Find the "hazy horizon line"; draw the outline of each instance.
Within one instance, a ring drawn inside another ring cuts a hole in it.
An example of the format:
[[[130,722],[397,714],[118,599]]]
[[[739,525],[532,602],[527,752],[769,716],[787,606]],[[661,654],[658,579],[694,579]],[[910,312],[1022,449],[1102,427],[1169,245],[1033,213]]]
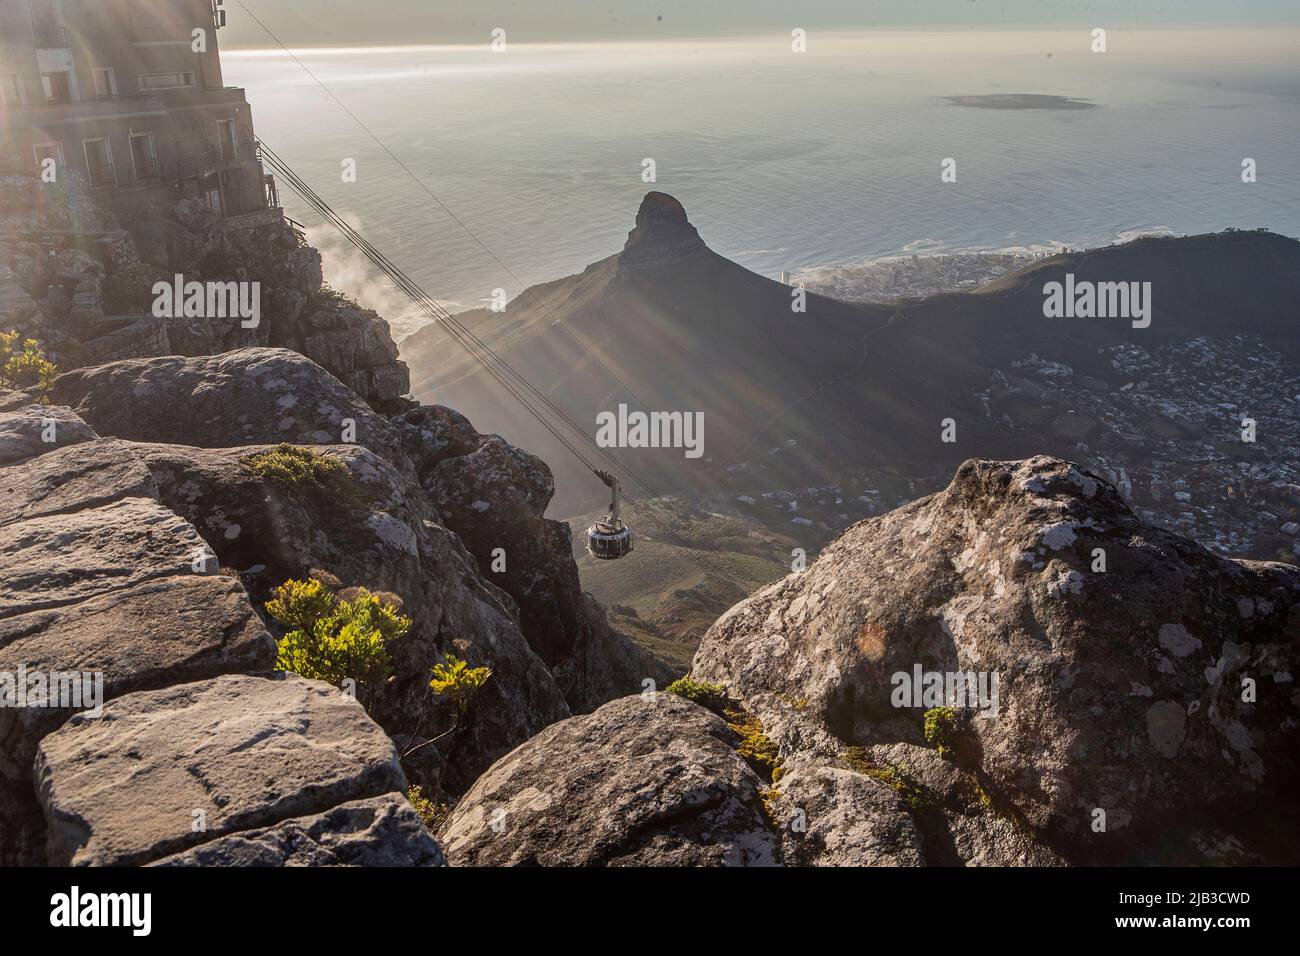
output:
[[[767,39],[789,40],[789,33],[766,30],[689,34],[660,38],[603,37],[563,40],[552,39],[526,40],[508,39],[509,46],[533,49],[588,49],[606,47],[653,47],[671,44],[740,42]],[[222,50],[222,56],[250,58],[295,55],[338,55],[382,52],[465,51],[482,51],[490,48],[490,37],[480,41],[400,43],[337,46],[327,45],[287,46],[287,50],[273,43],[238,46]],[[850,28],[809,28],[809,36],[864,37],[885,35],[922,37],[977,36],[983,34],[1058,35],[1081,29],[1091,29],[1092,25],[1081,23],[1077,25],[1055,25],[1051,27],[1011,25],[968,27],[883,27],[870,29]],[[1300,26],[1288,23],[1254,25],[1197,23],[1154,27],[1105,26],[1106,31],[1119,35],[1148,34],[1215,34],[1219,36],[1290,33],[1300,33]]]

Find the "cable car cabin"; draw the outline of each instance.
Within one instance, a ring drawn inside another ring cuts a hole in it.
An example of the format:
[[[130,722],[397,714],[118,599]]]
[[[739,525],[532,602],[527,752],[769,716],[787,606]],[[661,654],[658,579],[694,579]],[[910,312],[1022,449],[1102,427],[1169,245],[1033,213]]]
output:
[[[607,516],[592,525],[588,530],[586,547],[589,554],[595,558],[605,560],[621,558],[633,550],[633,539],[630,530],[617,519]]]
[[[618,559],[625,556],[633,550],[633,539],[631,531],[620,520],[620,499],[618,479],[605,471],[595,471],[596,475],[612,490],[612,497],[609,513],[592,525],[587,531],[586,549],[593,558],[604,560]]]

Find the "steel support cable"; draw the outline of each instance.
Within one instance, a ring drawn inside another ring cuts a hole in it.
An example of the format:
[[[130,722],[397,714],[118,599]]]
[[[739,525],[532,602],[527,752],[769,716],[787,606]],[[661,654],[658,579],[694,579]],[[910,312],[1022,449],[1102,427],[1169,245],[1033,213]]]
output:
[[[657,496],[639,476],[597,443],[575,422],[430,296],[349,224],[269,147],[262,143],[261,148],[268,163],[306,203],[338,230],[374,265],[387,275],[427,315],[437,323],[482,367],[536,418],[540,424],[585,467],[594,472],[596,468],[520,390],[520,384],[538,398],[554,414],[625,474],[629,474],[654,499],[660,501],[662,508],[684,525],[689,525],[690,521]],[[744,593],[749,590],[710,556],[696,548],[666,524],[645,504],[632,495],[623,494],[630,506],[671,538],[705,570],[723,577]]]
[[[272,159],[269,149],[263,145],[268,162],[301,198],[331,224],[347,235],[354,232],[324,201],[315,196],[305,184],[282,163]],[[543,426],[587,467],[592,468],[591,464],[549,421],[537,414],[535,410],[510,382],[505,380],[495,369],[489,367],[481,356],[476,355],[474,344],[463,340],[452,330],[447,330],[450,335],[523,405],[533,412]],[[367,251],[360,242],[353,239],[354,244],[372,264],[383,271],[433,320],[440,323],[444,321],[437,311],[430,309],[427,303],[421,300],[423,296],[410,287],[408,279],[386,265],[384,261]]]
[[[280,39],[277,35],[240,0],[235,0],[244,11],[312,80],[380,148],[488,257],[522,289],[522,294],[530,296],[548,315],[553,314],[503,261],[494,253],[442,199],[430,189],[362,119],[328,87],[312,69]],[[598,356],[593,356],[617,382],[630,394],[637,397],[630,387],[619,379]],[[576,345],[582,349],[582,343],[574,339]]]
[[[595,471],[590,461],[543,416],[537,409],[492,363],[491,359],[498,358],[477,339],[467,340],[458,333],[460,323],[446,320],[447,312],[379,253],[366,241],[301,180],[283,161],[272,160],[269,147],[265,147],[268,161],[295,191],[324,218],[341,231],[375,266],[383,271],[436,322],[440,322],[451,337],[518,401],[568,450],[588,469]],[[711,557],[693,546],[658,517],[649,507],[634,496],[624,494],[628,503],[688,553],[701,567],[726,579],[743,592],[747,590],[726,568],[714,562]],[[668,507],[664,507],[683,524],[688,523]],[[528,381],[514,373],[523,383]]]
[[[504,271],[519,285],[524,285],[513,272],[468,227],[335,93],[259,18],[240,0],[235,0],[244,11],[386,154]],[[627,468],[613,454],[592,442],[588,442],[608,461],[627,475],[650,497],[658,498],[652,488],[634,471]],[[589,438],[584,430],[565,416],[521,376],[517,376],[532,392],[542,398],[549,407],[585,438]],[[662,507],[684,525],[690,526],[690,518],[676,511],[668,500],[660,499]],[[614,380],[630,394],[635,396],[635,392],[601,361],[602,365]],[[550,315],[550,310],[533,295],[533,299]],[[723,572],[733,583],[745,590],[733,577]],[[529,290],[525,288],[524,293],[529,295]],[[629,503],[634,500],[628,495]]]

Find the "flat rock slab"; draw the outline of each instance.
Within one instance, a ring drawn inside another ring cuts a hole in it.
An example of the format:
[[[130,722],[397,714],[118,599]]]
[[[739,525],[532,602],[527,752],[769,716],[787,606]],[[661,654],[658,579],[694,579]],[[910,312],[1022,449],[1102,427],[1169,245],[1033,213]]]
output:
[[[291,819],[267,828],[232,834],[158,861],[152,866],[239,866],[244,867],[331,866],[439,867],[447,865],[441,850],[408,801],[396,793],[375,798],[350,802],[313,816]]]
[[[196,558],[211,551],[189,523],[157,502],[147,498],[129,498],[104,507],[67,515],[47,515],[0,527],[0,619],[26,612],[76,603],[109,592],[170,575],[192,574]],[[215,560],[209,562],[209,570],[215,570]]]
[[[737,736],[708,710],[670,694],[658,693],[652,701],[636,696],[615,700],[588,714],[552,725],[495,763],[459,802],[442,833],[442,844],[452,865],[774,865],[777,861],[777,840],[764,815],[761,796],[762,782],[736,753]]]
[[[158,498],[157,490],[148,469],[126,444],[116,440],[98,438],[80,444],[60,447],[20,463],[0,468],[0,527],[35,517],[74,512],[100,507],[129,497]]]
[[[226,673],[269,670],[274,666],[276,646],[238,581],[227,576],[175,576],[108,593],[72,606],[49,608],[0,620],[0,672],[71,673],[102,676],[102,702],[129,693],[219,676]],[[62,723],[76,711],[58,707],[0,708],[0,780],[24,782],[30,791],[31,766],[39,739]]]
[[[67,407],[28,404],[9,411],[0,411],[0,467],[22,462],[65,446],[78,444],[98,437],[93,429]]]
[[[157,691],[132,694],[107,704],[100,719],[77,716],[41,742],[34,770],[38,794],[48,823],[47,852],[50,865],[135,865],[150,862],[217,838],[325,811],[345,802],[406,789],[395,746],[356,701],[329,685],[290,675],[227,676]]]

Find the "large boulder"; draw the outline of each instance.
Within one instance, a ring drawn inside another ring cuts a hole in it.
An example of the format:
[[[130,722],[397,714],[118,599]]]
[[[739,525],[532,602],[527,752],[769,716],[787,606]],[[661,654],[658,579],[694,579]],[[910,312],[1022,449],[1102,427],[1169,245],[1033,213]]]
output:
[[[547,463],[495,436],[480,435],[461,414],[440,406],[422,406],[394,419],[422,484],[449,528],[459,535],[475,558],[484,577],[510,594],[518,606],[523,634],[554,674],[572,710],[583,713],[616,697],[641,691],[647,678],[661,687],[674,676],[666,665],[610,626],[603,608],[581,588],[568,524],[544,518],[554,492],[554,481]]]
[[[11,412],[33,404],[32,397],[23,392],[5,388],[0,388],[0,412]]]
[[[65,373],[56,379],[51,398],[72,408],[100,434],[140,441],[219,447],[265,443],[333,444],[352,439],[350,425],[355,428],[354,441],[393,463],[402,461],[398,432],[388,420],[375,413],[360,397],[308,358],[286,349],[249,348],[207,357],[185,358],[175,356],[121,361]]]
[[[20,613],[65,606],[165,577],[191,575],[207,547],[187,521],[149,498],[125,498],[100,508],[68,514],[43,515],[0,527],[0,620]]]
[[[220,837],[327,810],[345,802],[406,789],[395,746],[355,700],[331,686],[292,675],[268,677],[231,675],[156,691],[132,694],[106,704],[102,717],[78,715],[41,742],[35,770],[38,793],[48,821],[48,860],[55,865],[129,865],[146,863]]]
[[[1022,462],[966,462],[946,490],[849,529],[810,566],[737,605],[708,631],[694,659],[694,677],[723,684],[758,716],[785,756],[845,767],[891,782],[937,812],[929,816],[928,862],[1224,862],[1214,847],[1236,847],[1232,860],[1297,861],[1292,833],[1300,763],[1294,742],[1300,704],[1293,680],[1300,648],[1300,570],[1288,565],[1225,559],[1136,517],[1109,483],[1062,460],[1037,458]],[[968,674],[981,694],[902,697],[907,677]],[[963,788],[967,807],[953,809]]]
[[[447,762],[439,780],[420,778],[429,791],[461,792],[494,760],[569,711],[551,674],[522,637],[511,600],[481,578],[459,540],[438,523],[438,515],[414,480],[365,448],[355,445],[320,446],[312,451],[345,468],[331,488],[309,483],[299,485],[260,476],[249,463],[275,446],[206,449],[179,445],[131,445],[151,473],[164,504],[194,523],[224,566],[237,570],[260,606],[285,579],[304,579],[319,570],[335,576],[344,585],[397,595],[414,627],[392,645],[396,673],[370,704],[371,713],[396,737],[430,736],[452,725],[454,708],[428,691],[429,668],[448,652],[493,672],[459,729],[436,746]]]
[[[845,769],[810,764],[785,768],[770,811],[781,828],[783,862],[787,865],[844,866],[915,866],[924,863],[924,842],[920,830],[898,792],[880,780]]]
[[[0,467],[17,464],[58,448],[78,444],[99,437],[88,424],[65,407],[36,405],[29,398],[23,403],[9,399],[10,410],[0,411]]]
[[[670,693],[616,699],[589,714],[554,724],[493,765],[462,799],[441,831],[441,842],[452,865],[604,866],[609,865],[772,865],[779,861],[779,842],[763,809],[763,782],[737,753],[739,738],[719,717]]]
[[[70,675],[81,683],[80,697],[41,705],[0,709],[0,859],[36,858],[43,822],[32,788],[32,767],[39,741],[77,713],[129,693],[236,672],[267,670],[275,663],[275,645],[237,581],[226,576],[173,576],[102,594],[73,605],[29,611],[0,620],[0,672],[11,674]]]
[[[408,801],[397,794],[350,802],[313,816],[288,820],[273,826],[225,836],[149,865],[166,867],[203,866],[279,867],[284,866],[354,866],[407,867],[446,866],[445,856]]]
[[[365,309],[343,296],[328,290],[321,290],[309,298],[296,321],[279,323],[272,329],[271,344],[299,351],[327,369],[369,402],[378,405],[398,399],[410,391],[409,372],[405,363],[398,360],[398,348],[392,339],[388,324],[374,311]]]

